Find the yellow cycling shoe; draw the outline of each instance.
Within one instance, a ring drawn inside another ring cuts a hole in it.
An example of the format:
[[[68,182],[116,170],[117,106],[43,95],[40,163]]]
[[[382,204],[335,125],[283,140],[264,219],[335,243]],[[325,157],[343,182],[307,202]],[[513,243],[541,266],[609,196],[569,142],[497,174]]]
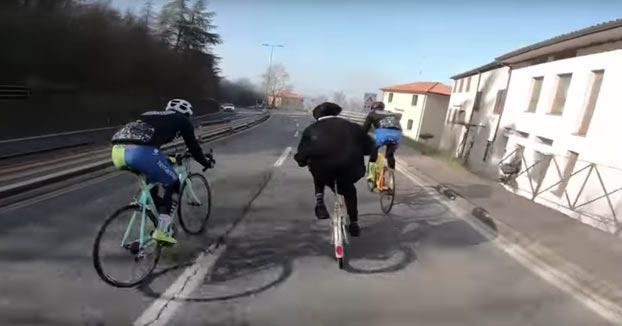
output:
[[[153,232],[152,237],[154,239],[157,241],[164,242],[168,244],[176,244],[177,242],[177,240],[173,238],[173,237],[158,229]]]

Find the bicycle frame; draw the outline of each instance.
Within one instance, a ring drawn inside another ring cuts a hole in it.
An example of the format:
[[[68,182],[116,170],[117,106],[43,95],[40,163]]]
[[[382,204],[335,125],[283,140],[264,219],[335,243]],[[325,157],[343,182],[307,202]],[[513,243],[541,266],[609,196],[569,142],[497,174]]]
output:
[[[379,191],[384,191],[384,176],[386,160],[386,159],[384,155],[385,154],[379,153],[376,165],[376,186]]]
[[[149,184],[144,176],[140,175],[138,177],[140,185],[140,194],[137,203],[141,208],[140,224],[139,247],[141,248],[152,244],[152,240],[149,236],[147,240],[145,236],[146,213],[147,209],[153,213],[158,220],[159,218],[159,213],[150,192],[158,184]],[[187,191],[189,191],[195,203],[202,204],[194,192],[189,176],[189,168],[186,161],[184,161],[180,164],[175,164],[175,169],[180,181],[181,179],[179,192],[181,196],[181,191],[184,185],[188,183]],[[126,246],[127,239],[133,226],[136,221],[137,213],[134,212],[127,227],[121,242],[122,247]],[[175,217],[175,212],[174,211],[172,217],[173,221]],[[175,160],[171,160],[174,164]]]
[[[331,241],[335,247],[335,257],[338,259],[342,259],[344,256],[344,244],[348,243],[348,239],[345,228],[345,221],[344,206],[343,197],[337,193],[335,187],[335,193],[336,199],[335,199],[333,215],[331,218],[332,234]]]
[[[147,246],[151,244],[152,239],[150,238],[145,241],[145,234],[144,234],[146,219],[146,209],[150,209],[158,219],[159,215],[153,199],[150,192],[152,188],[156,186],[155,184],[149,184],[144,176],[139,176],[140,188],[140,194],[137,203],[141,208],[140,225],[139,246],[140,248]],[[130,232],[136,221],[137,214],[138,213],[134,212],[127,227],[121,242],[121,246],[124,247]]]

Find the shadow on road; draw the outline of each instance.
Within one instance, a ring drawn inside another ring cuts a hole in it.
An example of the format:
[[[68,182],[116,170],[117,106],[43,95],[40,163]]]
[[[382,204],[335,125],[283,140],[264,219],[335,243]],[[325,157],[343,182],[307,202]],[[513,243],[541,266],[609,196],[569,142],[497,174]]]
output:
[[[287,219],[277,216],[250,219],[242,223],[227,242],[227,248],[203,283],[204,290],[197,290],[191,297],[175,299],[192,302],[208,302],[228,300],[254,295],[277,286],[289,278],[293,271],[295,260],[307,257],[324,257],[333,260],[333,248],[329,241],[330,237],[329,226],[326,221],[315,221]],[[362,238],[353,238],[346,248],[346,272],[361,274],[390,273],[402,270],[417,260],[416,249],[428,247],[435,247],[457,249],[479,244],[488,240],[462,220],[456,219],[447,214],[447,208],[433,198],[432,189],[422,189],[399,197],[396,212],[408,212],[414,215],[400,215],[364,214],[360,216],[362,228]],[[155,279],[190,263],[186,262],[157,273],[138,288],[146,295],[156,297],[162,295],[149,286]],[[256,215],[263,210],[271,211],[268,207],[257,207],[252,209]],[[399,205],[407,205],[408,209],[398,209]],[[334,269],[338,268],[335,262]]]

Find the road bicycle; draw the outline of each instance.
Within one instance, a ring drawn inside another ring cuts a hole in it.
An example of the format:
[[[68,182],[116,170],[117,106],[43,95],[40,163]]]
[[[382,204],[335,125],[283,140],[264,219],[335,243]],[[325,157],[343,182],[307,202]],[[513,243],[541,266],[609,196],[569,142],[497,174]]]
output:
[[[380,201],[381,209],[384,214],[389,214],[393,206],[395,199],[395,171],[388,166],[386,157],[383,153],[378,153],[378,158],[376,162],[376,168],[374,182],[368,182],[368,186],[371,192],[378,190],[380,197]],[[368,163],[368,172],[370,168]]]
[[[168,245],[151,238],[158,225],[159,215],[151,190],[159,184],[149,184],[144,175],[130,170],[138,177],[140,188],[133,201],[129,204],[120,208],[107,218],[97,234],[94,244],[92,255],[95,269],[102,280],[111,285],[118,287],[130,287],[138,284],[148,277],[154,270],[159,260],[163,247]],[[170,237],[176,233],[175,215],[179,215],[179,224],[186,233],[194,235],[202,233],[205,229],[211,210],[211,191],[209,183],[201,173],[192,173],[190,169],[190,153],[186,152],[169,158],[173,164],[180,181],[179,202],[176,212],[172,217],[171,226],[167,232]],[[213,151],[211,150],[206,156],[210,165],[205,169],[214,167]]]
[[[343,196],[338,194],[337,189],[337,185],[336,182],[333,191],[335,195],[335,199],[333,213],[331,216],[331,242],[334,246],[334,253],[340,269],[344,269],[345,250],[345,246],[349,241],[346,228],[346,213],[345,204]]]

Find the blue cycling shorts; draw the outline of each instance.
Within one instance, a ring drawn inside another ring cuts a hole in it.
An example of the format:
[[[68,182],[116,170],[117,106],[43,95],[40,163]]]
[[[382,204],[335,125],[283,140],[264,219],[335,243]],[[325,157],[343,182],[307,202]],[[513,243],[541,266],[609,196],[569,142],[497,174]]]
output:
[[[394,142],[398,144],[401,142],[402,131],[398,129],[379,128],[374,130],[374,134],[377,147],[380,147],[390,142]]]
[[[161,153],[158,148],[153,146],[137,145],[120,145],[118,144],[113,146],[112,153],[112,159],[115,166],[121,169],[127,167],[133,170],[141,173],[147,177],[148,182],[153,183],[160,183],[166,185],[174,184],[178,179],[177,174],[169,158]]]

